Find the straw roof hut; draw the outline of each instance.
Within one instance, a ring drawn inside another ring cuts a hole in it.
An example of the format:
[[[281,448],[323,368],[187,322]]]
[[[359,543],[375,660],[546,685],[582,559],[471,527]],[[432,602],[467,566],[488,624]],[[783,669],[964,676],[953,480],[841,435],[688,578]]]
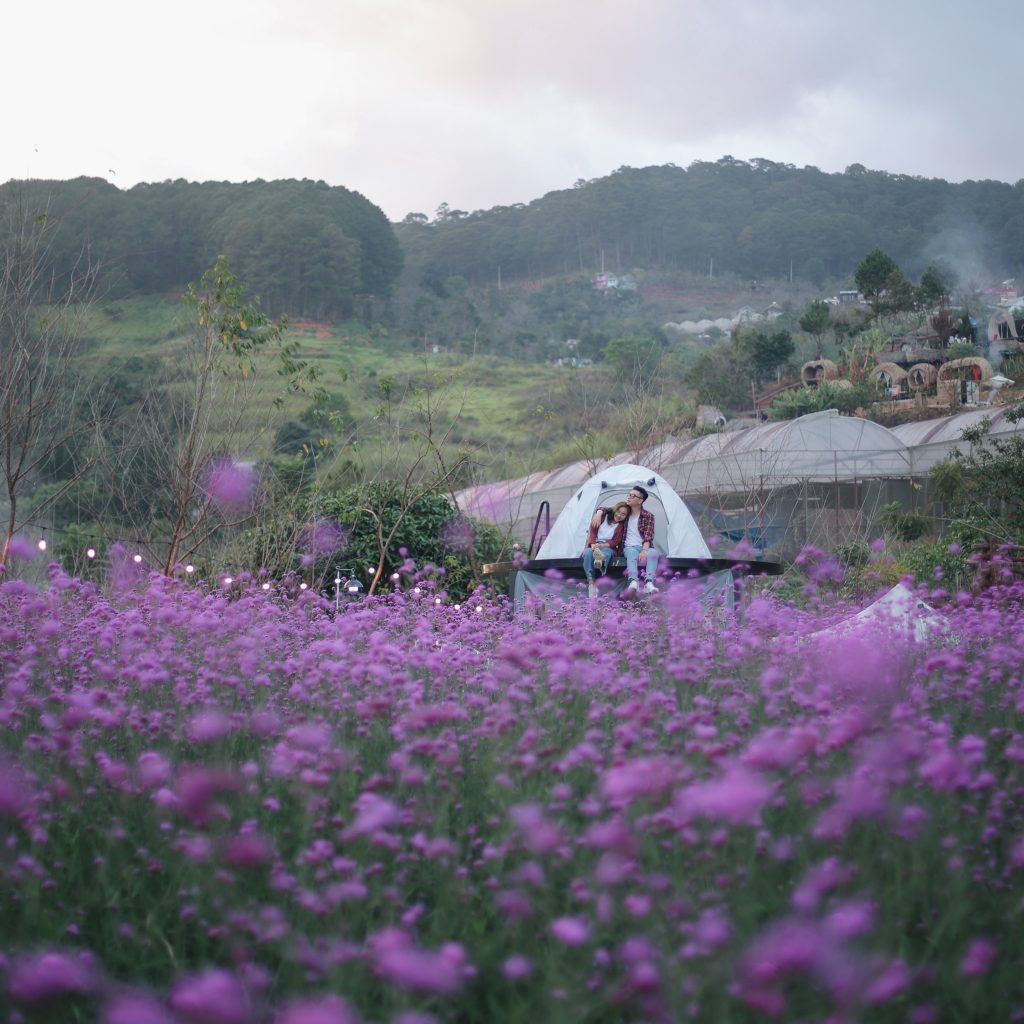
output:
[[[823,380],[835,380],[838,375],[838,367],[833,361],[825,358],[805,362],[802,367],[800,373],[801,383],[808,387],[815,387]]]
[[[871,372],[871,378],[879,385],[887,389],[903,383],[907,376],[907,370],[893,362],[881,362]]]
[[[917,392],[922,391],[934,385],[937,379],[937,368],[929,363],[917,363],[910,367],[907,377],[907,384],[911,391]]]
[[[972,356],[948,361],[939,368],[937,378],[938,382],[971,380],[980,382],[989,380],[993,375],[993,368],[987,359],[979,356]]]

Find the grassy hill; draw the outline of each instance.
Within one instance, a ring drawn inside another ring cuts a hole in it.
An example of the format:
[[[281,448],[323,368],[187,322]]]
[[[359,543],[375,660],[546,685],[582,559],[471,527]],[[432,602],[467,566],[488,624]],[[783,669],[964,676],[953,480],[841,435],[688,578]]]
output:
[[[369,472],[408,464],[428,423],[435,436],[444,436],[448,452],[472,454],[472,477],[493,479],[525,473],[582,457],[588,451],[600,456],[621,450],[625,440],[614,395],[609,393],[609,375],[605,369],[519,362],[501,356],[415,351],[407,338],[351,321],[333,324],[299,319],[289,325],[289,336],[300,343],[299,357],[315,365],[341,425],[331,431],[336,458]],[[159,296],[96,304],[83,323],[82,357],[105,377],[126,373],[151,380],[163,360],[173,360],[183,346],[188,311],[175,298]],[[250,410],[259,430],[258,450],[246,454],[258,458],[271,454],[280,426],[301,423],[311,404],[308,395],[283,390],[283,381],[271,371],[263,378]],[[284,399],[280,409],[273,402],[278,396]]]

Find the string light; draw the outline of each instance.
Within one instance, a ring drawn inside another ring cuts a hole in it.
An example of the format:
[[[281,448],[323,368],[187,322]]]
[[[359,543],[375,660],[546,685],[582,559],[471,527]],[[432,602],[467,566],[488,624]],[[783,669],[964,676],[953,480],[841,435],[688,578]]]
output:
[[[351,596],[360,596],[364,587],[354,576],[345,582],[344,590]],[[95,543],[91,542],[84,549],[84,557],[91,562],[100,558],[100,552]],[[196,566],[190,562],[185,564],[177,563],[174,568],[175,572],[183,572],[190,577],[196,573]],[[48,550],[49,545],[46,535],[46,528],[41,527],[40,531],[42,535],[36,545],[40,553]],[[225,575],[220,578],[222,587],[230,587],[235,581],[235,576]],[[53,527],[53,532],[72,535],[78,532],[76,527],[68,529]],[[137,552],[130,557],[134,564],[141,566],[144,562],[143,554]],[[367,574],[372,579],[377,576],[377,566],[367,566]],[[397,584],[401,582],[401,573],[396,571],[389,576],[390,580]],[[298,585],[299,592],[305,592],[310,588],[310,584],[302,580]],[[138,538],[122,537],[120,543],[142,543]],[[272,582],[263,582],[260,586],[263,591],[273,590]],[[418,596],[425,592],[419,585],[412,590]],[[434,600],[435,606],[444,604],[443,598],[439,597]],[[260,575],[267,576],[266,569],[260,571]],[[460,605],[453,605],[457,610]],[[336,587],[340,581],[335,580]]]

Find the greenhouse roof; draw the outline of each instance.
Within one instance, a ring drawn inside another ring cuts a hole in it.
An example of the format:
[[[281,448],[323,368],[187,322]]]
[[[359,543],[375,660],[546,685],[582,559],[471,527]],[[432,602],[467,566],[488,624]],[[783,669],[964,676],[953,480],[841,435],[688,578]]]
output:
[[[787,421],[766,423],[738,431],[725,431],[696,438],[670,438],[638,454],[624,453],[604,461],[582,460],[550,471],[531,474],[522,478],[469,488],[458,495],[459,505],[469,513],[508,523],[536,515],[544,500],[557,510],[565,503],[573,489],[606,467],[637,461],[659,472],[682,496],[712,493],[740,493],[786,486],[800,482],[841,482],[870,479],[902,479],[924,475],[955,448],[965,448],[961,431],[988,418],[994,435],[1024,429],[1024,423],[1014,424],[1007,418],[1005,407],[976,409],[937,419],[908,423],[891,430],[872,421],[828,410]]]

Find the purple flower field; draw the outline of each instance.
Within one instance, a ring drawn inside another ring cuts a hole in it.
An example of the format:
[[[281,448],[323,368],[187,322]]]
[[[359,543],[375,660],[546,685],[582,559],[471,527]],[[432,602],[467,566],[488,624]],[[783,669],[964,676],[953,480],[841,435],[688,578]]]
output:
[[[243,580],[229,594],[158,577],[106,594],[53,568],[45,589],[12,578],[0,585],[0,937],[0,1011],[5,1021],[102,1021],[108,1024],[313,1024],[517,1021],[1004,1021],[1024,1019],[1024,588],[1007,586],[935,600],[943,628],[919,643],[897,624],[831,629],[858,609],[811,600],[811,611],[760,596],[740,616],[702,609],[678,586],[643,604],[581,598],[514,616],[508,602],[479,597],[457,607],[424,588],[348,605],[335,617],[311,592],[296,596]]]

